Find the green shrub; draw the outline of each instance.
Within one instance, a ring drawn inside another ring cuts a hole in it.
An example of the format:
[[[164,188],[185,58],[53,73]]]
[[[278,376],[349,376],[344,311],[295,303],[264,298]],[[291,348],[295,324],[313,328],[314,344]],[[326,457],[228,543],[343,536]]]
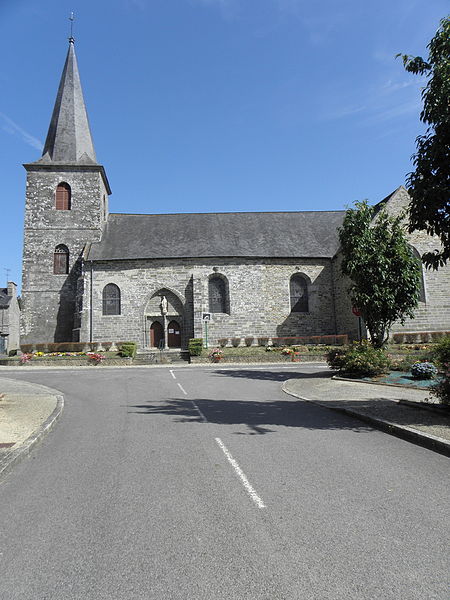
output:
[[[137,345],[136,342],[122,342],[119,347],[119,351],[121,356],[123,357],[127,357],[134,358],[136,354],[137,349]]]
[[[448,364],[445,372],[442,381],[435,385],[430,388],[431,394],[437,397],[441,404],[450,410],[450,364]]]
[[[191,338],[189,341],[188,346],[189,352],[191,356],[200,356],[202,352],[203,344],[203,338]]]
[[[433,358],[440,368],[444,369],[445,365],[450,363],[450,336],[446,336],[439,341],[436,345],[433,351]]]
[[[369,342],[365,341],[361,343],[356,342],[346,348],[331,350],[327,355],[327,361],[330,367],[342,373],[346,373],[361,376],[371,376],[383,373],[389,370],[390,363],[389,359],[384,349],[380,348],[374,348]]]

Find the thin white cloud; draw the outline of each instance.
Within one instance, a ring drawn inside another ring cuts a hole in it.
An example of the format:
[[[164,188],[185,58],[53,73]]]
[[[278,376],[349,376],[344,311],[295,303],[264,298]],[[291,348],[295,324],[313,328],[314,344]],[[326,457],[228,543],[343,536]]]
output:
[[[209,6],[216,7],[220,10],[221,16],[227,20],[234,19],[237,15],[239,11],[240,0],[189,0],[193,4],[199,4],[205,6]]]
[[[11,135],[19,135],[25,143],[41,151],[42,151],[43,145],[41,141],[34,137],[23,129],[5,114],[0,111],[0,118],[3,120],[2,129],[6,132]]]

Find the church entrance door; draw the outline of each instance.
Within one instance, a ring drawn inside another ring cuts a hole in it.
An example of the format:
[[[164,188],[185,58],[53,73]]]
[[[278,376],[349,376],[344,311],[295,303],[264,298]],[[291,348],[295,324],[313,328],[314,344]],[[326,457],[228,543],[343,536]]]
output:
[[[168,325],[168,344],[169,348],[181,348],[181,335],[180,326],[178,322],[172,319]]]
[[[150,330],[150,346],[153,347],[160,348],[161,340],[164,345],[164,330],[162,324],[157,321],[152,323]]]

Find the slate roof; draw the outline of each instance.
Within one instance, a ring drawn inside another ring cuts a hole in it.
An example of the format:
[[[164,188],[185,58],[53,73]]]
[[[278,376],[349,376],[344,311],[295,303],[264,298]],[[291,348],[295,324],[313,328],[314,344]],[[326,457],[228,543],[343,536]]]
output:
[[[70,37],[68,51],[60,82],[42,157],[37,163],[56,163],[69,164],[78,163],[88,165],[97,163],[82,90],[74,47],[74,40]]]
[[[133,215],[123,214],[110,214],[101,242],[92,244],[87,256],[88,260],[98,261],[109,260],[136,259],[214,257],[316,257],[333,257],[339,246],[337,229],[342,223],[346,211],[312,211],[308,212],[229,213]]]

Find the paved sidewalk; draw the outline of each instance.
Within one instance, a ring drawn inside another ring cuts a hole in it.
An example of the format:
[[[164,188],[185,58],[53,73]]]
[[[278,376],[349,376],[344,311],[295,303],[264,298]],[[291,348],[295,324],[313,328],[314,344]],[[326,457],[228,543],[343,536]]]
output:
[[[29,453],[31,449],[51,428],[61,413],[63,406],[63,398],[58,391],[43,386],[0,377],[0,477],[8,471],[12,466]]]
[[[424,408],[419,405],[429,396],[429,392],[415,389],[333,379],[330,374],[324,371],[323,377],[308,378],[307,391],[303,378],[291,379],[284,383],[283,390],[293,396],[361,419],[388,433],[398,436],[436,451],[450,456],[450,414],[431,405]]]

